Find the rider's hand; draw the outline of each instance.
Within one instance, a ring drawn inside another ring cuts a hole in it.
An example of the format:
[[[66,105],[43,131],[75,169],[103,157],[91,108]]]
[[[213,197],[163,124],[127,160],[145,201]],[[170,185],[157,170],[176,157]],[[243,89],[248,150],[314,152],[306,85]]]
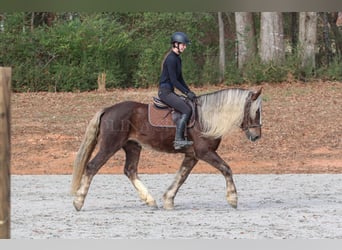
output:
[[[193,101],[196,99],[196,96],[194,92],[190,91],[187,93],[188,100],[189,98],[192,102]]]

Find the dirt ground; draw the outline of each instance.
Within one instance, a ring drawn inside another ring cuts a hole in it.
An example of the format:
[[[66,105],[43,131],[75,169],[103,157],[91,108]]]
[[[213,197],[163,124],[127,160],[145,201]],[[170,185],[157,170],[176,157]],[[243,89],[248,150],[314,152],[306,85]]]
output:
[[[261,86],[263,87],[263,119],[262,138],[256,142],[249,142],[243,133],[238,130],[224,138],[218,152],[228,163],[235,174],[242,173],[282,174],[287,173],[342,173],[342,82],[315,82],[311,83],[287,82],[280,84],[266,83],[258,86],[254,85],[245,85],[241,87],[256,90]],[[156,88],[150,89],[140,89],[110,90],[106,92],[68,93],[12,93],[11,98],[11,146],[11,174],[71,174],[73,161],[89,121],[98,110],[124,100],[133,100],[148,103],[157,92]],[[145,149],[142,153],[139,165],[139,173],[175,173],[183,159],[181,154],[174,155],[161,153]],[[110,159],[99,173],[123,173],[124,153],[120,151]],[[195,173],[217,173],[216,169],[200,161],[193,171]],[[225,86],[210,86],[192,89],[198,94],[207,93],[227,87]]]

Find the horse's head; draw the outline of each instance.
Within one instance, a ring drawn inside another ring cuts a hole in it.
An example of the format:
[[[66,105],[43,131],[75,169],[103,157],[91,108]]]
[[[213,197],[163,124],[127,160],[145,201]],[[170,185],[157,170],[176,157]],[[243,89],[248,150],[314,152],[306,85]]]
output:
[[[244,117],[241,126],[242,130],[245,131],[247,138],[252,141],[255,141],[261,138],[261,130],[262,122],[261,115],[262,101],[261,94],[262,88],[260,88],[260,90],[254,93],[252,91],[249,95],[246,102],[244,110]]]

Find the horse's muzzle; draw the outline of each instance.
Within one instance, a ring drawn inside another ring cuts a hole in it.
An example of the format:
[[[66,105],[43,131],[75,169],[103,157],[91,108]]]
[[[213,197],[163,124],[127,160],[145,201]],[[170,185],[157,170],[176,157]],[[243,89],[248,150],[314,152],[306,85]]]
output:
[[[250,141],[254,142],[261,138],[261,130],[259,129],[247,129],[245,132],[247,137]]]

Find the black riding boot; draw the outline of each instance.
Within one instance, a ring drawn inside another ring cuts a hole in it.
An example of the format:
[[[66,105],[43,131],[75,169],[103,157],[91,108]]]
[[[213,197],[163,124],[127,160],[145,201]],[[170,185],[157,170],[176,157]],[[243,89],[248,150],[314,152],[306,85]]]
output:
[[[174,148],[177,150],[182,148],[185,147],[191,146],[193,143],[192,141],[189,141],[184,138],[184,132],[189,118],[186,114],[182,114],[180,119],[177,121],[176,126],[176,131],[174,143]]]

